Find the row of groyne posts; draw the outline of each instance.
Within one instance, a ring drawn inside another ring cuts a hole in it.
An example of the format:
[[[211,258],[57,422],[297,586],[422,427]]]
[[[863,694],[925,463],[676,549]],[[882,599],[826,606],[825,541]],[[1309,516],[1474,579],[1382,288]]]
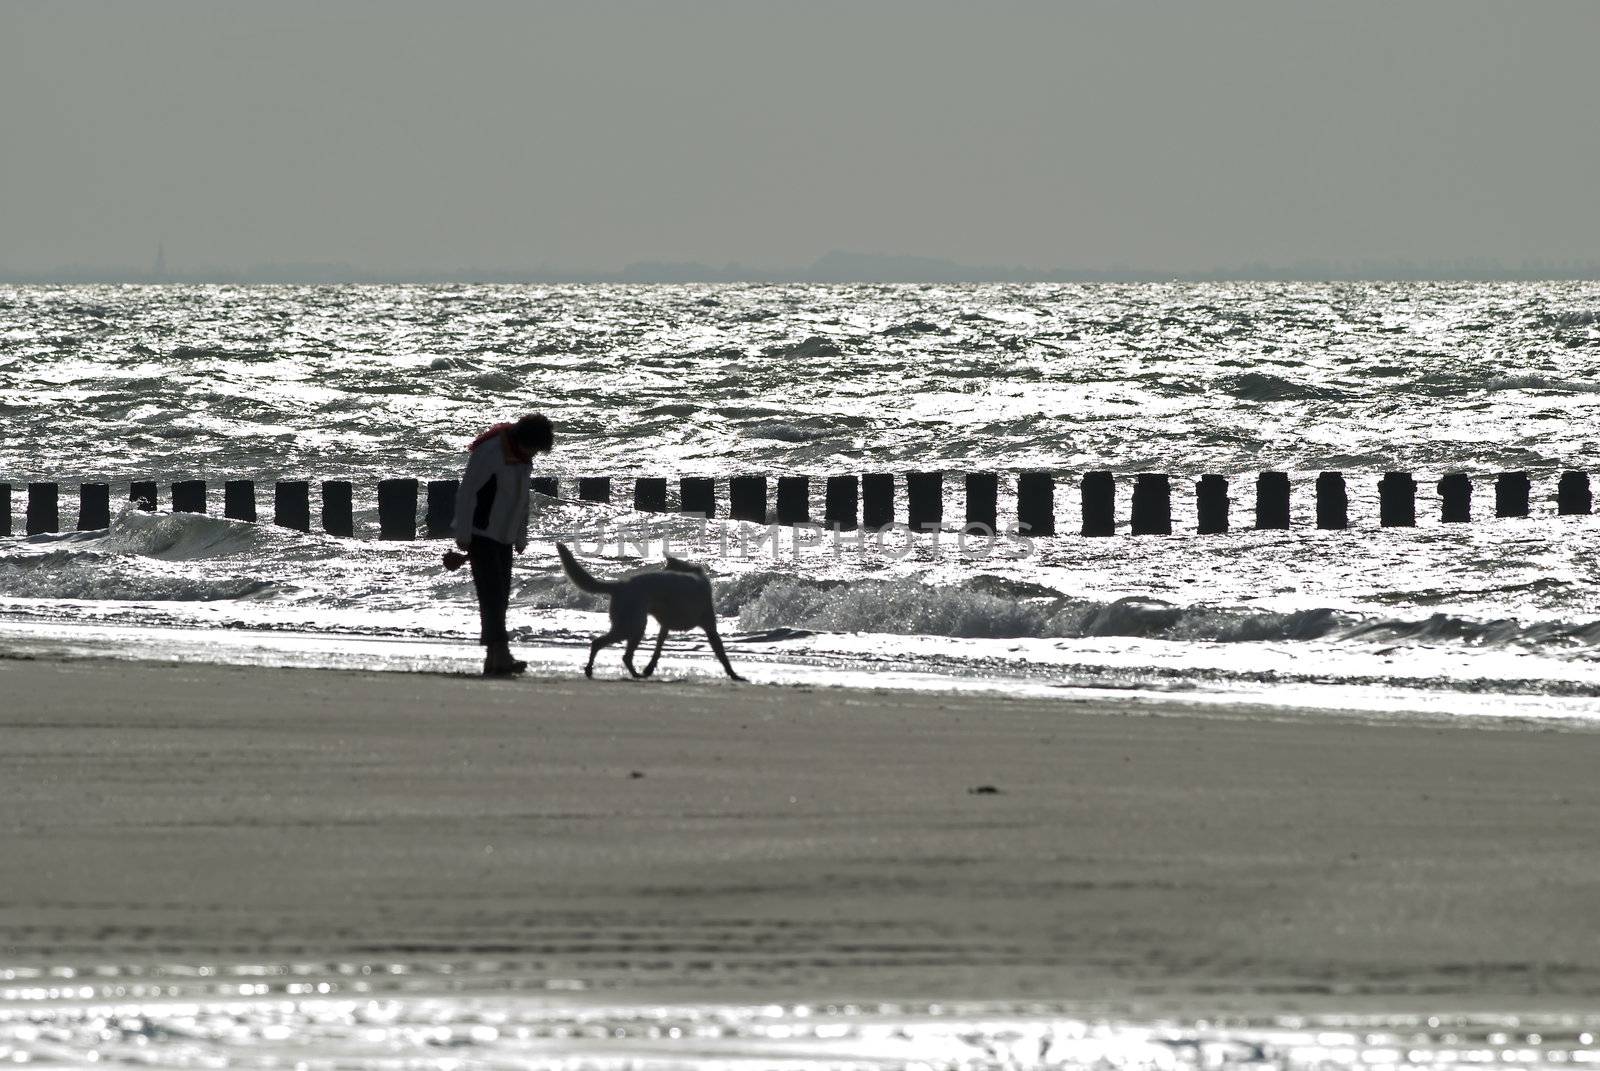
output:
[[[717,478],[681,477],[676,511],[669,507],[667,478],[634,478],[631,501],[635,510],[780,525],[812,524],[810,476],[777,476],[775,501],[769,497],[769,478],[759,474],[727,478],[727,511],[720,511]],[[944,472],[917,472],[900,475],[879,473],[825,477],[822,525],[842,530],[881,530],[902,523],[913,531],[932,531],[944,526]],[[419,503],[425,500],[421,532],[431,539],[451,536],[457,487],[456,480],[385,479],[376,485],[380,539],[413,540],[419,536]],[[1038,536],[1057,535],[1055,503],[1057,477],[1048,471],[1016,474],[1016,531]],[[1172,476],[1147,473],[1133,476],[1130,530],[1135,536],[1172,534]],[[1117,531],[1116,478],[1110,471],[1091,471],[1080,478],[1082,536],[1111,536]],[[1291,479],[1284,471],[1267,471],[1255,476],[1254,529],[1291,528]],[[1195,482],[1197,534],[1218,534],[1230,531],[1231,496],[1228,477],[1207,473]],[[1417,482],[1410,472],[1387,472],[1377,482],[1381,526],[1415,526]],[[998,531],[1000,473],[965,473],[965,526]],[[294,479],[273,484],[272,519],[276,525],[303,532],[312,531],[311,482]],[[1321,472],[1315,480],[1315,524],[1320,530],[1349,528],[1349,488],[1342,472]],[[354,485],[346,480],[321,481],[321,530],[336,537],[355,536]],[[60,485],[52,482],[27,483],[26,535],[60,532]],[[1533,481],[1525,470],[1497,473],[1494,484],[1495,516],[1529,516]],[[1473,484],[1467,472],[1450,472],[1437,481],[1442,522],[1471,521]],[[95,531],[111,526],[111,483],[81,483],[77,531]],[[1590,514],[1594,508],[1588,473],[1566,470],[1557,481],[1555,500],[1559,514]],[[223,516],[240,521],[258,521],[257,485],[252,480],[231,480],[223,483]],[[207,514],[210,504],[206,481],[192,480],[171,483],[171,511]],[[612,503],[612,477],[576,478],[578,501]],[[128,500],[146,511],[158,508],[159,487],[155,481],[132,481]],[[11,484],[0,482],[0,535],[12,535]],[[559,498],[560,480],[540,476],[530,481],[533,492]],[[896,518],[897,480],[904,490],[905,518]]]

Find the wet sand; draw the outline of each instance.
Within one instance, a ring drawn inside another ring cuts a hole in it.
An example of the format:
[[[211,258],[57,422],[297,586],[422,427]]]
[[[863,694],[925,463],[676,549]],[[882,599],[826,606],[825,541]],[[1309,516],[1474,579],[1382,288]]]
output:
[[[1052,701],[687,682],[489,681],[441,676],[125,663],[0,660],[0,966],[319,964],[329,969],[405,964],[456,987],[554,986],[608,1001],[1047,1000],[1146,1015],[1176,1010],[1588,1009],[1600,990],[1600,733],[1499,723],[1375,724],[1320,713],[1288,716],[1134,702]]]

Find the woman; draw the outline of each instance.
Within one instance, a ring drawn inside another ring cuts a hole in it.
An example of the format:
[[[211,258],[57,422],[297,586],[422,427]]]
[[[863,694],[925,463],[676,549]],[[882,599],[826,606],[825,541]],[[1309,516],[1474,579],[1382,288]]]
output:
[[[513,552],[524,553],[527,544],[531,462],[534,454],[551,452],[554,438],[550,421],[540,414],[527,414],[514,423],[498,423],[472,441],[468,464],[458,487],[453,528],[458,547],[468,554],[480,612],[480,643],[486,647],[484,675],[514,674],[526,670],[526,663],[512,658],[505,626],[510,594]]]

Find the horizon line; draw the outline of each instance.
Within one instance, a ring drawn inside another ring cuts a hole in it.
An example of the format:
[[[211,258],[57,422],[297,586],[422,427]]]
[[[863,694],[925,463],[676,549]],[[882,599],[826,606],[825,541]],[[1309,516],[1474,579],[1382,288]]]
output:
[[[0,285],[170,284],[292,285],[567,284],[887,284],[1254,282],[1512,281],[1600,281],[1600,261],[1525,261],[1516,266],[1479,258],[1419,262],[1403,259],[1350,262],[1304,259],[1288,264],[1249,262],[1232,266],[1182,270],[1117,265],[1103,268],[1038,268],[966,264],[935,257],[831,251],[805,267],[762,267],[730,262],[719,267],[695,261],[639,260],[613,270],[589,268],[459,268],[415,267],[379,271],[345,262],[263,262],[244,267],[201,266],[174,270],[163,256],[151,267],[73,265],[23,270],[0,267]]]

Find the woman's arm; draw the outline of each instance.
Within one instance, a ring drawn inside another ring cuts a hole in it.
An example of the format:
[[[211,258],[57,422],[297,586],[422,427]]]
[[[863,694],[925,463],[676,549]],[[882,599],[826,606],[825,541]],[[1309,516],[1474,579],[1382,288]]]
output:
[[[453,526],[456,545],[463,550],[469,549],[473,530],[473,519],[479,492],[493,472],[493,453],[499,449],[499,443],[489,442],[471,453],[466,469],[458,485]]]

